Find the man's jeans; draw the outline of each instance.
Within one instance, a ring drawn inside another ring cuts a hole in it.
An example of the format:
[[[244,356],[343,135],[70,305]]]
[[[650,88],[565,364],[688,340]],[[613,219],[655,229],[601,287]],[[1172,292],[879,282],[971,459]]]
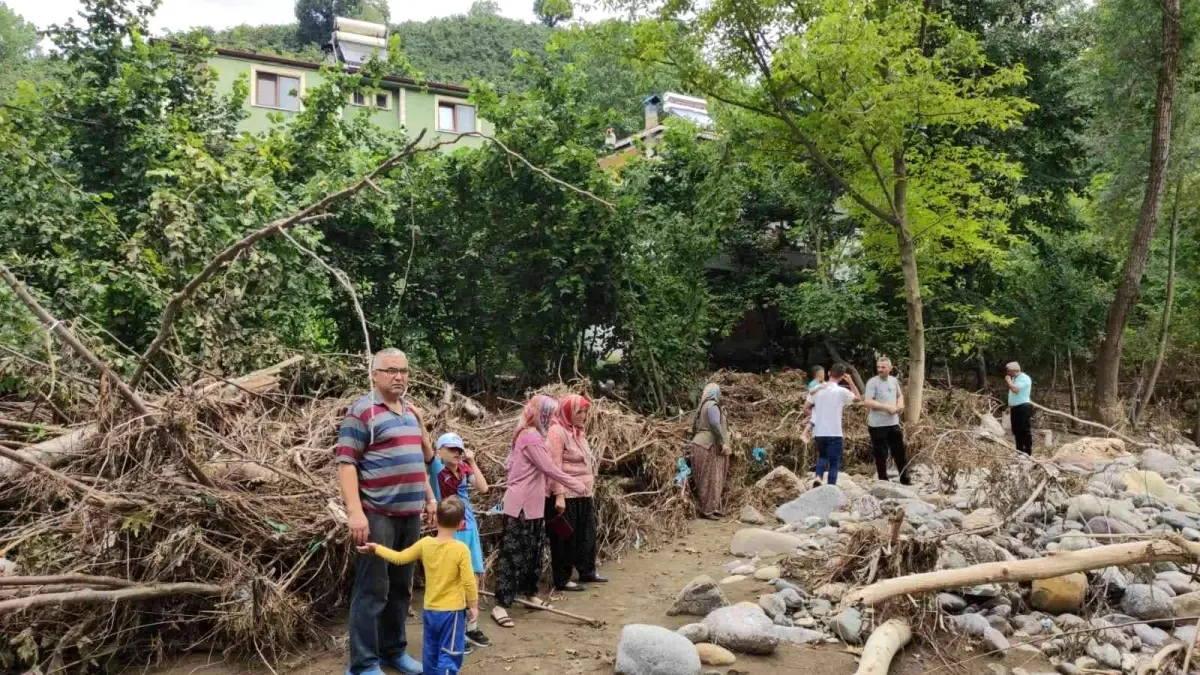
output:
[[[405,626],[411,597],[414,565],[393,565],[376,556],[359,554],[355,563],[355,577],[350,608],[349,629],[351,672],[360,673],[395,661],[405,652],[407,645]],[[369,541],[400,551],[414,544],[420,536],[420,516],[387,516],[368,512]]]
[[[818,458],[816,464],[816,477],[821,480],[828,469],[828,485],[836,485],[841,461],[843,455],[844,443],[843,437],[814,437],[818,452]]]

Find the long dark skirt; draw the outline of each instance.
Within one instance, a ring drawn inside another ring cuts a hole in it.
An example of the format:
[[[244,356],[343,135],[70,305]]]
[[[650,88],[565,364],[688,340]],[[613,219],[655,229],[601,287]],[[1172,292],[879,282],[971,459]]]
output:
[[[707,449],[690,442],[688,449],[693,470],[693,479],[698,493],[700,514],[708,517],[723,515],[722,507],[729,462],[729,457],[714,449]]]
[[[537,594],[541,570],[544,533],[544,519],[526,519],[523,513],[520,517],[505,516],[505,520],[499,559],[499,566],[496,587],[496,605],[509,608],[517,596],[533,596]]]
[[[546,531],[550,546],[553,583],[556,589],[561,590],[567,586],[573,571],[577,571],[580,578],[585,579],[594,575],[596,570],[596,550],[597,528],[593,498],[589,497],[566,498],[564,515],[574,530],[569,537],[561,538],[547,526]],[[545,514],[547,518],[555,518],[554,498],[547,498]]]

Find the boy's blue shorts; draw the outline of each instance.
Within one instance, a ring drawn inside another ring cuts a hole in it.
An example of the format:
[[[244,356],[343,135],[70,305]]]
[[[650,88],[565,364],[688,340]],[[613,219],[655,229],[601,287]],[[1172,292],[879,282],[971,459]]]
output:
[[[465,632],[467,620],[466,610],[439,611],[426,609],[423,613],[423,667],[424,675],[440,675],[457,674],[461,670],[465,648]]]

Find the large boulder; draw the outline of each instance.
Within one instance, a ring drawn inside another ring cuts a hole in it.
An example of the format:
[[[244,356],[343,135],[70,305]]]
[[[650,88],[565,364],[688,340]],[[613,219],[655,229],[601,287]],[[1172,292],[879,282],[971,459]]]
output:
[[[805,483],[791,471],[785,467],[780,466],[775,468],[755,483],[755,490],[766,498],[767,502],[776,506],[795,499],[805,492]]]
[[[863,626],[863,618],[861,612],[855,608],[849,608],[835,616],[831,622],[831,627],[834,633],[843,641],[852,645],[860,643]]]
[[[696,649],[688,639],[677,633],[662,627],[642,624],[628,624],[622,630],[618,645],[614,671],[615,675],[699,675],[702,668],[700,658]]]
[[[1187,616],[1200,614],[1200,591],[1197,591],[1175,596],[1171,600],[1176,616]]]
[[[990,540],[977,535],[959,535],[949,536],[938,550],[938,558],[935,565],[935,570],[955,569],[971,565],[990,562],[1003,562],[1015,560],[1015,556],[998,544]]]
[[[1004,425],[1000,420],[988,413],[979,413],[980,425],[976,428],[976,432],[982,436],[989,436],[999,439],[1004,439],[1006,435],[1006,430]]]
[[[1148,526],[1144,518],[1129,504],[1120,500],[1103,498],[1088,494],[1084,494],[1068,499],[1067,519],[1085,522],[1096,517],[1106,516],[1129,525],[1139,532],[1145,532]]]
[[[793,553],[802,545],[803,541],[794,535],[757,528],[745,528],[735,533],[730,546],[730,550],[733,555],[744,557],[766,557]]]
[[[1052,456],[1053,461],[1063,464],[1071,464],[1089,470],[1094,469],[1101,465],[1107,464],[1120,457],[1127,454],[1124,441],[1119,439],[1086,437],[1062,446]]]
[[[771,619],[757,606],[741,604],[715,610],[704,619],[704,623],[709,629],[711,642],[738,653],[751,654],[770,654],[774,652],[780,640],[775,631],[776,628]]]
[[[1087,578],[1085,574],[1080,572],[1063,576],[1033,581],[1030,597],[1030,603],[1034,608],[1048,613],[1059,614],[1077,611],[1083,604],[1087,589]]]
[[[1166,482],[1158,472],[1144,470],[1126,472],[1124,476],[1125,488],[1131,492],[1149,495],[1169,504],[1182,511],[1193,513],[1200,513],[1200,503],[1193,499],[1184,495]]]
[[[962,529],[967,531],[980,529],[993,526],[997,527],[1003,522],[1003,518],[995,508],[981,508],[972,512],[963,519],[962,524]]]
[[[743,523],[753,525],[765,525],[767,522],[766,518],[756,509],[750,505],[745,505],[742,509],[739,515],[739,520]]]
[[[1153,471],[1161,475],[1166,476],[1179,475],[1183,469],[1183,464],[1173,456],[1157,448],[1149,448],[1143,452],[1139,460],[1139,467],[1145,470]]]
[[[798,646],[823,641],[826,637],[825,633],[802,627],[784,627],[776,626],[774,630],[775,634],[781,642]]]
[[[848,503],[848,499],[839,487],[835,485],[823,485],[809,490],[793,500],[779,506],[775,512],[775,516],[786,523],[802,522],[809,517],[827,518],[830,514]]]
[[[709,634],[707,626],[702,623],[690,623],[679,628],[675,631],[693,643],[707,642],[709,638]]]
[[[1115,519],[1104,516],[1096,516],[1088,520],[1085,524],[1084,531],[1091,534],[1114,535],[1130,535],[1139,533],[1136,529],[1129,525]]]
[[[918,499],[919,497],[916,490],[909,486],[884,480],[876,480],[867,487],[868,493],[878,499]]]
[[[1121,601],[1121,609],[1124,613],[1139,619],[1148,620],[1166,619],[1175,616],[1175,606],[1170,595],[1160,588],[1146,584],[1133,584],[1128,587]]]
[[[672,606],[667,612],[668,616],[686,615],[699,616],[703,617],[715,609],[729,604],[716,581],[707,575],[702,575],[693,579],[681,590]]]

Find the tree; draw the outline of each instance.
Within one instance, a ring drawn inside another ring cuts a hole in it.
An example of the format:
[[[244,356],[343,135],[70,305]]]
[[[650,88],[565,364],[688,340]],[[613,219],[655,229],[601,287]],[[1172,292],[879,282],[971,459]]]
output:
[[[570,0],[534,0],[533,11],[542,24],[550,28],[554,28],[560,23],[571,19],[575,13]]]
[[[795,157],[826,173],[839,186],[852,213],[867,224],[863,243],[868,254],[898,259],[906,305],[909,370],[906,419],[913,423],[920,418],[925,365],[922,283],[948,276],[954,266],[998,254],[997,237],[1003,234],[1005,205],[985,194],[983,183],[1015,177],[1015,168],[988,148],[956,144],[953,132],[974,128],[1009,128],[1032,106],[1005,91],[1024,82],[1021,68],[998,68],[987,62],[976,38],[915,0],[881,4],[850,0],[783,6],[771,2],[722,0],[702,8],[693,2],[671,2],[640,28],[642,58],[673,65],[693,90],[740,111],[730,122],[742,128],[751,147],[766,153]]]
[[[342,17],[386,24],[390,14],[386,0],[295,0],[295,15],[298,22],[297,31],[297,39],[300,44],[323,44],[329,40],[333,31],[335,18]]]
[[[1136,303],[1152,242],[1157,228],[1162,197],[1166,186],[1176,80],[1179,72],[1183,32],[1180,0],[1163,0],[1161,4],[1161,54],[1158,65],[1157,92],[1154,108],[1153,127],[1150,138],[1149,164],[1144,195],[1129,253],[1123,268],[1120,281],[1108,311],[1104,338],[1097,357],[1095,401],[1096,412],[1101,421],[1111,425],[1116,424],[1122,417],[1118,388],[1124,335],[1130,313]]]
[[[25,75],[31,60],[37,53],[37,38],[36,27],[8,8],[4,3],[0,2],[0,101],[6,100],[15,86],[15,82]]]

